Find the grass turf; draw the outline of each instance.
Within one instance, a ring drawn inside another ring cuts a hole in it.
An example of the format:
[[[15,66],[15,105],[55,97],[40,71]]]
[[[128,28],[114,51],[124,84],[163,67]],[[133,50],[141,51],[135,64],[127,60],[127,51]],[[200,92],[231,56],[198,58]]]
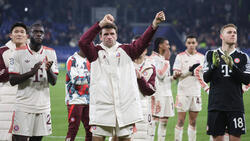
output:
[[[66,106],[64,101],[65,95],[65,71],[60,71],[60,72],[56,86],[52,87],[51,86],[50,92],[51,90],[51,110],[52,118],[53,134],[44,138],[43,141],[61,141],[65,140],[65,137],[67,133],[67,116],[68,114],[66,110]],[[202,91],[202,111],[199,113],[197,121],[197,141],[202,141],[200,140],[208,141],[209,137],[206,133],[207,111],[207,109],[208,95],[203,92],[205,91]],[[167,141],[173,141],[174,139],[174,129],[177,122],[177,114],[176,112],[174,117],[169,119],[167,127],[166,140]],[[250,129],[250,116],[250,91],[248,91],[248,92],[244,94],[244,103],[245,107],[246,123],[247,131],[249,131]],[[84,140],[85,132],[83,127],[82,124],[81,124],[75,141],[82,141]],[[183,141],[187,141],[187,131],[188,115],[185,122],[185,123],[183,135]],[[176,91],[177,87],[176,82],[173,82],[172,86],[172,90],[174,99],[176,95]],[[242,136],[242,141],[250,141],[250,134],[247,132],[246,134]],[[157,136],[156,139],[154,140],[157,140]]]

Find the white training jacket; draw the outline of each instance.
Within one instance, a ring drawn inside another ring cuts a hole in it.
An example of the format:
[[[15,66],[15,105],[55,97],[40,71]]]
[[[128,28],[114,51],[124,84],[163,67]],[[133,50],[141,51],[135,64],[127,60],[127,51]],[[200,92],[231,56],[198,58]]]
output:
[[[87,58],[91,63],[91,67],[90,98],[90,109],[89,113],[90,119],[90,125],[107,126],[116,127],[116,121],[119,127],[123,127],[143,120],[142,110],[140,101],[139,92],[135,70],[133,60],[140,56],[141,53],[146,49],[156,30],[149,26],[145,33],[138,39],[131,44],[119,44],[117,41],[114,46],[109,48],[104,46],[103,44],[98,45],[94,45],[93,41],[98,33],[102,30],[98,23],[96,23],[85,32],[82,36],[79,42],[79,48],[83,51]]]

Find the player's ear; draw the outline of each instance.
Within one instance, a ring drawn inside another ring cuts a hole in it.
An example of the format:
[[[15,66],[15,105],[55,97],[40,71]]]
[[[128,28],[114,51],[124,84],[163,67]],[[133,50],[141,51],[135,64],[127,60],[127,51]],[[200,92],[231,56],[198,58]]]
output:
[[[12,40],[13,36],[12,33],[9,33],[9,36]]]
[[[220,39],[223,40],[223,37],[221,33],[220,35]]]

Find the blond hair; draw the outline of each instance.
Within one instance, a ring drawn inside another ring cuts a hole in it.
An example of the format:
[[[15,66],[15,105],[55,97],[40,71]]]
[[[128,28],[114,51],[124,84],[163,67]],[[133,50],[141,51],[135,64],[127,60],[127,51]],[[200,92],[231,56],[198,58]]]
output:
[[[229,27],[232,27],[236,29],[237,31],[237,26],[233,24],[229,23],[231,24],[227,24],[221,27],[220,32],[220,34],[222,34],[224,30],[225,29]]]

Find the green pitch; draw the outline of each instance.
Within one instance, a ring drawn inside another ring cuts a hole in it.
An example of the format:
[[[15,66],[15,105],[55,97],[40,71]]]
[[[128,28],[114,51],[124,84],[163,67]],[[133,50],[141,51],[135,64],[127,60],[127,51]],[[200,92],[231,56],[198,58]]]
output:
[[[61,141],[65,140],[65,138],[67,131],[67,113],[65,104],[64,100],[65,96],[65,71],[60,71],[60,72],[56,86],[52,87],[51,88],[51,109],[53,130],[53,134],[44,138],[43,141]],[[202,93],[202,101],[203,105],[202,106],[203,110],[199,113],[197,121],[197,141],[208,141],[210,137],[206,135],[207,110],[208,95],[203,92]],[[247,131],[250,131],[250,91],[248,91],[248,92],[244,94],[244,99],[246,118],[246,123]],[[166,141],[173,141],[174,139],[174,129],[177,122],[177,116],[174,117],[169,119],[168,125],[167,126],[167,130]],[[83,127],[81,123],[80,129],[78,132],[77,136],[76,141],[84,141],[85,132]],[[183,137],[183,141],[187,141],[187,129],[188,117],[185,122]],[[250,133],[246,132],[248,133],[242,136],[242,141],[250,141]],[[172,89],[174,97],[175,99],[176,93],[176,82],[173,82]]]

